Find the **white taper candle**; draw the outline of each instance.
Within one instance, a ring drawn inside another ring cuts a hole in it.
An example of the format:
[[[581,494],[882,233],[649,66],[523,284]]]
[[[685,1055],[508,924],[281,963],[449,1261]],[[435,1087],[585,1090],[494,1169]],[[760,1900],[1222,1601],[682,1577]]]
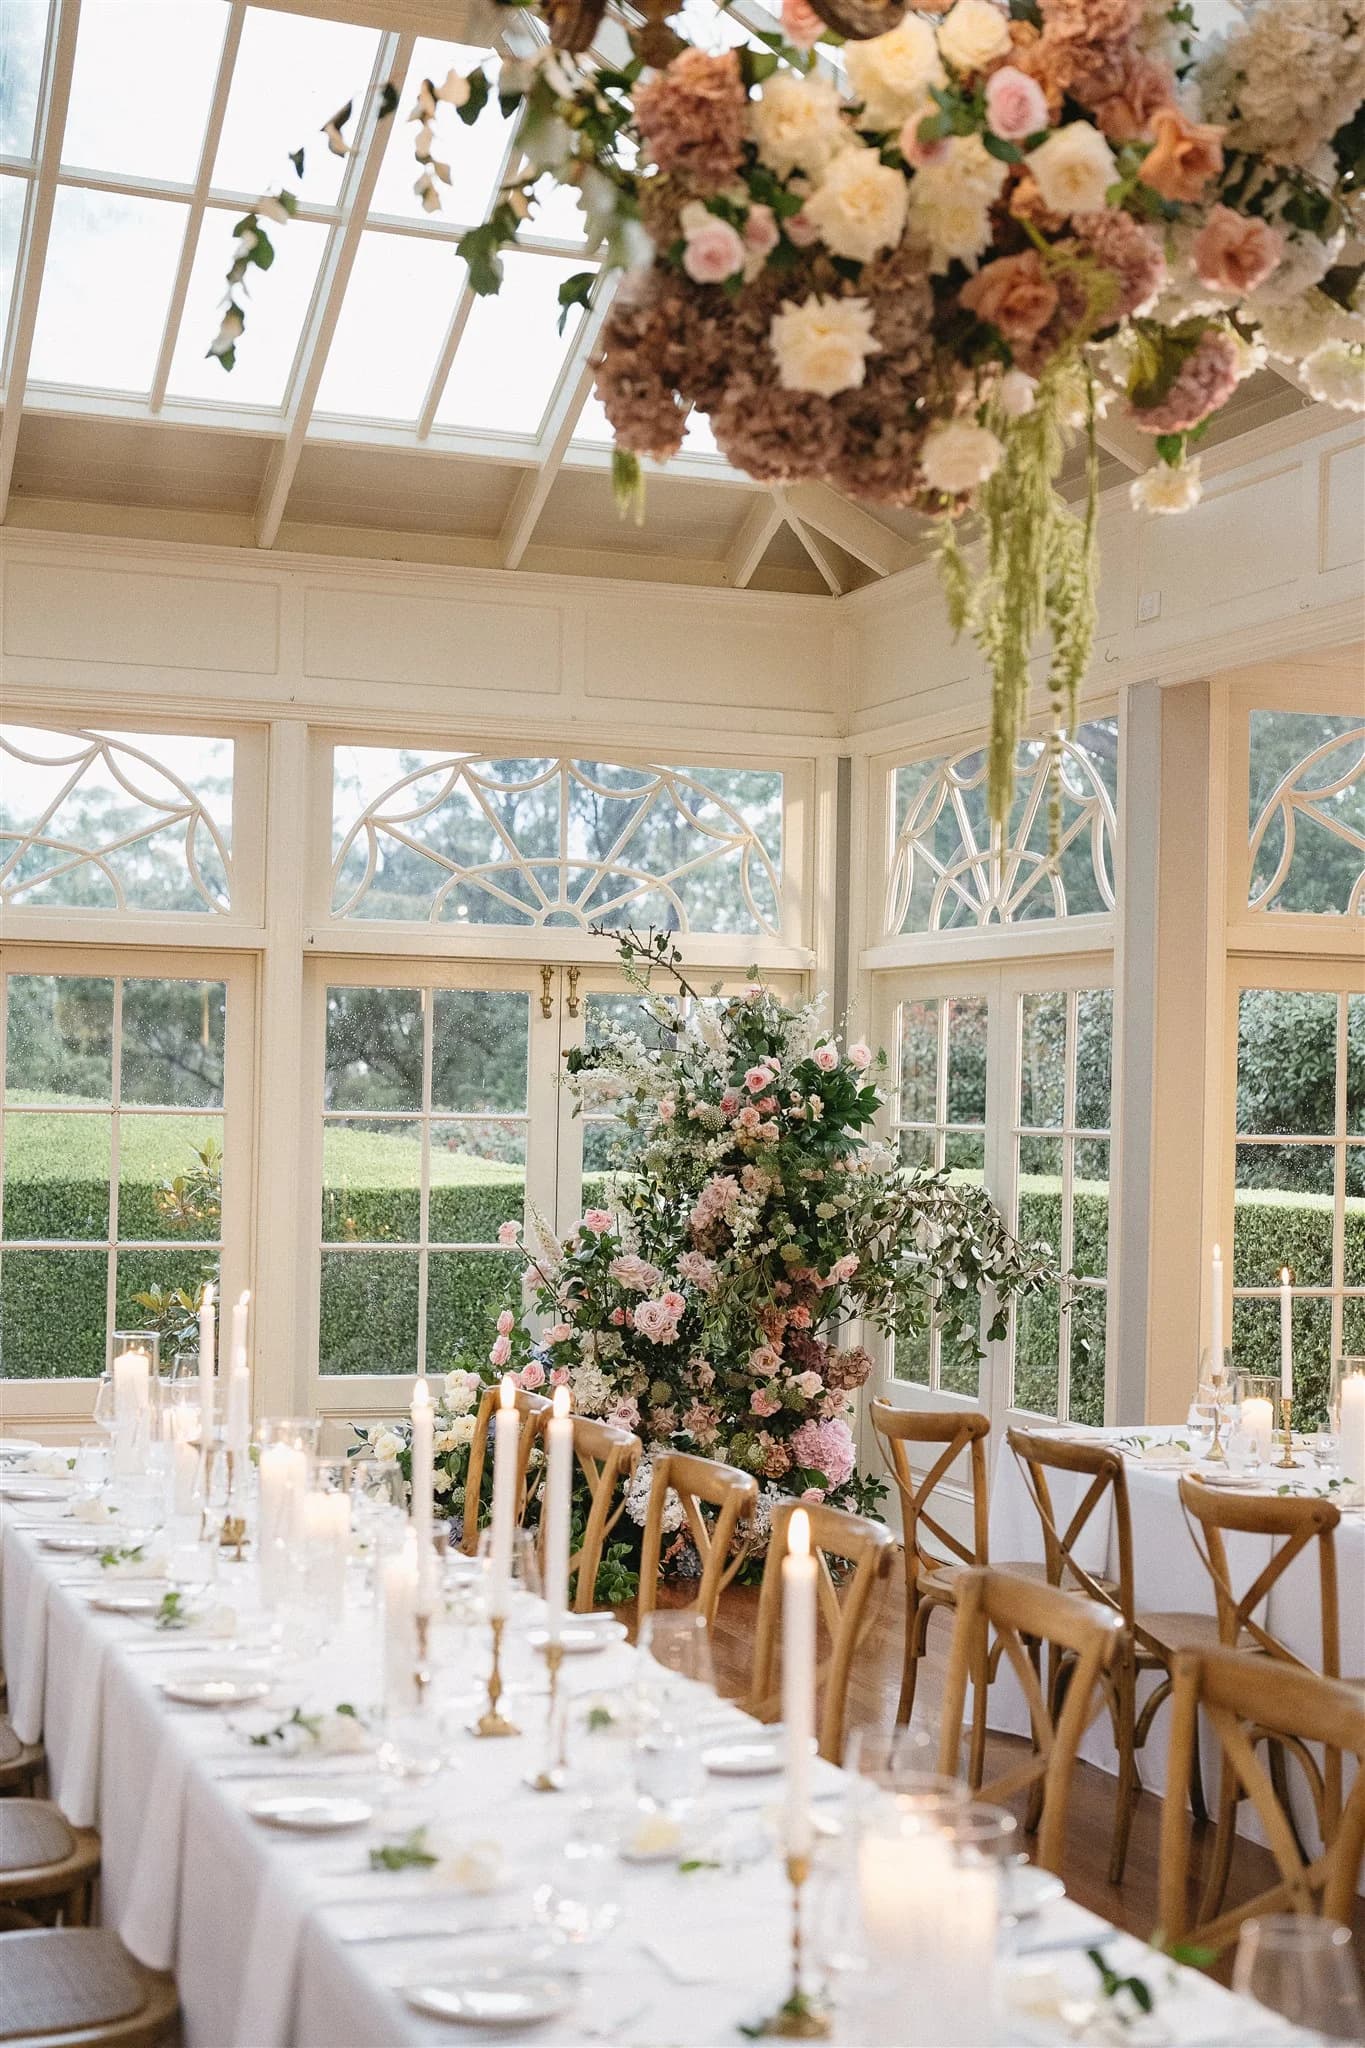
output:
[[[510,1596],[511,1562],[516,1511],[518,1453],[520,1418],[516,1404],[516,1384],[509,1375],[501,1382],[500,1405],[495,1415],[492,1526],[488,1596],[488,1610],[491,1618],[505,1618]]]
[[[1293,1399],[1293,1342],[1291,1276],[1289,1267],[1282,1268],[1280,1294],[1281,1360],[1280,1374],[1282,1399]]]
[[[548,1426],[548,1463],[546,1487],[545,1587],[549,1641],[559,1642],[567,1609],[572,1480],[574,1449],[570,1390],[562,1385],[554,1389],[552,1417]]]
[[[432,1540],[433,1501],[433,1410],[426,1378],[418,1377],[411,1405],[411,1521],[417,1549],[418,1581],[418,1611],[430,1615],[434,1602],[434,1562]]]
[[[785,1849],[789,1858],[806,1858],[810,1853],[812,1838],[811,1800],[815,1706],[817,1560],[811,1554],[810,1518],[805,1509],[795,1509],[788,1524],[787,1554],[783,1561],[782,1705],[785,1746]]]

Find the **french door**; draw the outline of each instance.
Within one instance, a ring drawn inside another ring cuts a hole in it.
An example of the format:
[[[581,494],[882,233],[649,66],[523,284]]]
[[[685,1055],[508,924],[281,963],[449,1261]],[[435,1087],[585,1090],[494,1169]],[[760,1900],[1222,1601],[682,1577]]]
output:
[[[921,1337],[883,1342],[879,1391],[897,1404],[928,1409],[979,1408],[990,1416],[995,1441],[1016,1416],[1102,1421],[1105,1413],[1112,1011],[1108,956],[1072,961],[933,969],[908,968],[876,977],[877,1032],[892,1059],[887,1135],[905,1164],[944,1168],[960,1181],[984,1186],[1018,1234],[1050,1243],[1069,1281],[1021,1304],[1006,1340],[983,1345],[983,1355],[951,1342],[936,1323]],[[983,1300],[980,1327],[983,1339],[995,1306]]]
[[[555,1232],[569,1229],[588,1200],[605,1196],[623,1133],[609,1114],[579,1116],[563,1078],[566,1055],[613,1026],[651,1035],[657,1027],[616,967],[523,962],[331,960],[310,961],[307,1062],[316,1122],[312,1183],[305,1196],[314,1280],[302,1339],[312,1367],[305,1395],[328,1413],[381,1412],[405,1402],[411,1375],[478,1363],[489,1351],[499,1311],[515,1302],[521,1261],[497,1240],[502,1224],[543,1222]]]

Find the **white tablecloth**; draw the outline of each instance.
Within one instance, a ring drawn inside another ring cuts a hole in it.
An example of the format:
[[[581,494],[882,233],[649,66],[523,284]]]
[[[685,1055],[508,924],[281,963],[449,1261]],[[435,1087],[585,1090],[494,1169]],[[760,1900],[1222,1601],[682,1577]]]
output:
[[[1179,1471],[1145,1466],[1140,1458],[1128,1458],[1126,1468],[1132,1526],[1136,1610],[1216,1613],[1213,1583],[1191,1537],[1179,1499]],[[1302,1551],[1276,1583],[1260,1616],[1263,1625],[1312,1668],[1321,1669],[1321,1614],[1317,1544]],[[998,1460],[992,1488],[989,1539],[992,1559],[1042,1560],[1043,1546],[1038,1514],[1015,1458],[1005,1449]],[[1357,1510],[1344,1512],[1336,1534],[1342,1673],[1349,1676],[1365,1675],[1365,1515]],[[1095,1574],[1118,1578],[1118,1564],[1112,1510],[1096,1511],[1075,1554],[1080,1565]],[[1270,1559],[1272,1539],[1234,1534],[1226,1538],[1231,1582],[1239,1596]],[[990,1698],[989,1725],[1011,1732],[1027,1733],[1027,1710],[1014,1677],[1003,1664]],[[1165,1792],[1169,1707],[1161,1709],[1138,1760],[1145,1788]],[[1083,1476],[1049,1471],[1048,1480],[1057,1527],[1064,1530],[1090,1482]],[[1119,1766],[1107,1715],[1094,1723],[1082,1742],[1082,1756],[1112,1773]],[[1215,1752],[1205,1749],[1206,1789],[1212,1785]],[[1140,1681],[1139,1702],[1160,1680],[1155,1674]],[[1310,1481],[1313,1469],[1306,1464],[1297,1478]]]
[[[72,1821],[97,1825],[103,1837],[102,1915],[144,1962],[176,1970],[189,2048],[385,2048],[450,2041],[449,2031],[413,2012],[393,1987],[397,1978],[449,1968],[459,1948],[434,1939],[373,1943],[346,1938],[446,1922],[511,1923],[531,1937],[530,1891],[548,1874],[567,1826],[570,1801],[529,1791],[521,1778],[538,1759],[542,1700],[526,1694],[515,1706],[532,1739],[480,1743],[446,1724],[451,1766],[411,1798],[440,1830],[502,1843],[510,1876],[507,1892],[475,1899],[420,1872],[374,1873],[367,1862],[373,1832],[306,1839],[262,1829],[243,1809],[263,1788],[236,1775],[256,1761],[220,1715],[166,1702],[157,1683],[177,1667],[205,1670],[220,1659],[130,1618],[105,1615],[88,1606],[93,1568],[41,1549],[36,1509],[7,1513],[0,1552],[0,1632],[16,1709],[26,1732],[43,1729],[58,1797]],[[578,1951],[584,1979],[574,2012],[535,2033],[546,2046],[595,2040],[718,2048],[779,2001],[787,1986],[787,1892],[774,1855],[742,1870],[682,1872],[673,1864],[620,1867],[621,1924],[605,1943]],[[359,1607],[329,1651],[281,1682],[282,1695],[317,1709],[370,1702],[376,1689],[374,1613]],[[1249,2008],[1194,1973],[1178,1972],[1167,2007],[1178,2037],[1194,2043],[1243,2037]],[[630,1683],[639,1666],[624,1644],[571,1667],[575,1690],[611,1692]],[[482,1634],[452,1633],[442,1653],[474,1678],[483,1658]],[[774,1781],[714,1781],[718,1806],[771,1798]],[[335,1760],[347,1784],[382,1798],[372,1757]],[[1069,1990],[1093,1993],[1092,1967],[1073,1949],[1056,1964]],[[1157,1970],[1139,1944],[1118,1936],[1108,1954],[1118,1968]],[[1104,1924],[1066,1903],[1047,1931],[1103,1933]],[[250,1603],[250,1569],[225,1565],[223,1598]],[[1292,2032],[1257,2011],[1257,2038],[1288,2040]],[[260,1764],[272,1785],[290,1783],[289,1765],[273,1758]],[[823,1790],[841,1793],[845,1780],[820,1765]],[[1004,2039],[1059,2038],[1011,2024]],[[510,1677],[532,1683],[530,1664],[513,1656]]]

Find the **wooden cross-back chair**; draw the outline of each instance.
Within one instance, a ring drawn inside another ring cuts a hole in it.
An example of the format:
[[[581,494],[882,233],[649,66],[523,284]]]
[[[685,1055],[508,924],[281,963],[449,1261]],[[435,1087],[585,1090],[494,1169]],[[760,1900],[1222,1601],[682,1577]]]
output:
[[[467,1472],[461,1550],[470,1555],[476,1555],[480,1531],[480,1498],[485,1468],[489,1461],[489,1443],[494,1417],[502,1401],[499,1384],[484,1389],[478,1407]],[[519,1418],[517,1522],[522,1523],[528,1499],[530,1459],[552,1405],[546,1397],[518,1389],[515,1403]]]
[[[1121,1636],[1104,1683],[1119,1764],[1109,1882],[1121,1882],[1125,1868],[1132,1817],[1141,1788],[1138,1760],[1158,1712],[1170,1697],[1173,1660],[1179,1650],[1217,1647],[1220,1637],[1216,1616],[1194,1612],[1137,1610],[1132,1522],[1124,1458],[1119,1450],[1103,1443],[1057,1439],[1041,1432],[1012,1429],[1007,1438],[1037,1511],[1041,1528],[1047,1581],[1064,1590],[1074,1590],[1109,1607],[1122,1624]],[[1091,1526],[1111,1515],[1117,1576],[1110,1576],[1088,1569],[1077,1554]],[[1055,1507],[1048,1473],[1073,1475],[1088,1482],[1064,1527]],[[1190,1796],[1195,1812],[1204,1819],[1206,1812],[1197,1748],[1190,1764]],[[1138,1679],[1153,1672],[1160,1679],[1137,1710]],[[1066,1654],[1050,1660],[1050,1685],[1065,1675]]]
[[[1122,1624],[1111,1605],[1006,1571],[985,1569],[962,1574],[942,1713],[939,1768],[946,1776],[958,1776],[967,1685],[982,1665],[985,1644],[992,1630],[1023,1691],[1028,1708],[1032,1737],[1032,1754],[980,1788],[978,1797],[996,1805],[1025,1789],[1030,1794],[1025,1827],[1039,1836],[1035,1862],[1060,1875],[1071,1786],[1080,1741],[1094,1718],[1104,1710],[1104,1681],[1121,1642]],[[1038,1643],[1066,1656],[1061,1683],[1044,1688],[1032,1652]]]
[[[1282,1664],[1313,1670],[1260,1618],[1273,1589],[1300,1555],[1315,1545],[1321,1622],[1319,1676],[1341,1678],[1336,1536],[1340,1510],[1328,1499],[1305,1496],[1265,1496],[1211,1488],[1192,1475],[1180,1480],[1180,1498],[1192,1539],[1213,1584],[1221,1646],[1255,1651]],[[1320,1763],[1305,1743],[1269,1738],[1269,1767],[1278,1798],[1289,1809],[1284,1760],[1287,1751],[1299,1764],[1312,1797],[1320,1836],[1329,1840],[1340,1818],[1342,1799],[1342,1755],[1329,1747]],[[1225,1771],[1220,1785],[1217,1838],[1202,1910],[1207,1917],[1221,1901],[1230,1869],[1238,1794],[1235,1780]],[[1232,1533],[1269,1538],[1271,1556],[1239,1596],[1234,1589],[1225,1538]]]
[[[1217,1948],[1228,1940],[1247,1917],[1279,1912],[1314,1913],[1350,1925],[1365,1846],[1365,1697],[1358,1686],[1319,1676],[1301,1667],[1230,1649],[1181,1653],[1175,1661],[1174,1706],[1170,1751],[1173,1778],[1198,1742],[1198,1713],[1202,1709],[1218,1741],[1224,1778],[1232,1777],[1257,1814],[1279,1873],[1279,1881],[1267,1891],[1213,1917],[1190,1913],[1190,1826],[1180,1801],[1167,1797],[1163,1807],[1160,1846],[1159,1921],[1167,1937]],[[1310,1743],[1357,1758],[1357,1777],[1324,1850],[1313,1860],[1302,1852],[1286,1805],[1256,1747],[1266,1734],[1299,1750]]]
[[[668,1451],[654,1458],[642,1547],[637,1614],[640,1621],[655,1609],[664,1541],[663,1525],[669,1492],[675,1493],[681,1505],[684,1523],[701,1560],[701,1571],[695,1608],[712,1627],[721,1592],[730,1584],[747,1555],[747,1540],[740,1527],[751,1519],[758,1505],[757,1479],[735,1467],[686,1453]],[[715,1509],[714,1518],[708,1521],[703,1508]]]
[[[776,1719],[781,1709],[779,1644],[782,1603],[782,1569],[791,1517],[800,1508],[809,1516],[812,1554],[816,1557],[819,1612],[829,1638],[829,1653],[816,1674],[821,1698],[819,1753],[834,1764],[842,1761],[849,1686],[854,1659],[875,1615],[875,1593],[891,1568],[895,1540],[883,1523],[824,1504],[789,1501],[774,1508],[759,1602],[750,1697],[744,1702],[747,1711],[764,1721]],[[846,1568],[835,1574],[830,1559]]]
[[[577,1464],[587,1483],[589,1496],[588,1515],[582,1544],[569,1558],[569,1573],[574,1585],[572,1609],[579,1614],[594,1609],[596,1583],[605,1542],[624,1512],[627,1491],[642,1454],[642,1440],[623,1428],[577,1414],[573,1418],[573,1446]]]

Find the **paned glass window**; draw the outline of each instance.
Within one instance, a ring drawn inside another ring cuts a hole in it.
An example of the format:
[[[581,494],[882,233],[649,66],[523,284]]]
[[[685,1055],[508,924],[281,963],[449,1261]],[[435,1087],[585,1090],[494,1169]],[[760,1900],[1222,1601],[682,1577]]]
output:
[[[1249,907],[1253,912],[1348,915],[1365,913],[1365,721],[1352,717],[1254,709],[1250,722],[1250,852]]]

